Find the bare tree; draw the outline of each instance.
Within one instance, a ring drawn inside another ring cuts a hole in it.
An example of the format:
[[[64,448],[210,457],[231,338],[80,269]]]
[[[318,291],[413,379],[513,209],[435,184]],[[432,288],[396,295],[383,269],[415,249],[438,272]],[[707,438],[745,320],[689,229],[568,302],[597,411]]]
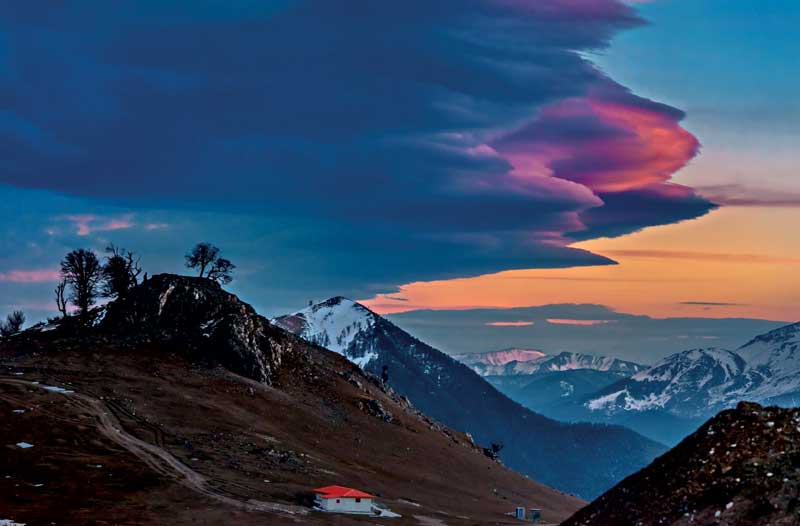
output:
[[[236,267],[230,260],[219,256],[220,252],[219,248],[209,243],[202,242],[196,245],[185,257],[187,267],[198,270],[200,277],[205,277],[216,281],[222,284],[229,284],[233,279],[232,275],[233,271]]]
[[[7,337],[19,332],[24,324],[26,319],[24,312],[20,310],[16,310],[9,314],[4,322],[0,322],[0,336]]]
[[[185,257],[187,267],[194,269],[199,270],[199,277],[206,277],[206,270],[211,269],[214,263],[217,259],[220,251],[216,246],[206,242],[197,243],[193,248]]]
[[[62,277],[70,289],[69,299],[78,309],[80,317],[86,315],[97,297],[98,288],[103,276],[102,266],[98,258],[92,251],[84,249],[77,249],[67,254],[61,263],[61,273]]]
[[[102,296],[112,298],[118,298],[126,296],[129,290],[138,284],[138,277],[142,271],[140,264],[140,258],[133,252],[116,246],[112,244],[106,248],[107,260],[103,268]]]
[[[57,285],[54,292],[58,310],[61,314],[63,318],[67,316],[67,303],[65,294],[67,285],[66,279],[62,277],[61,281]]]

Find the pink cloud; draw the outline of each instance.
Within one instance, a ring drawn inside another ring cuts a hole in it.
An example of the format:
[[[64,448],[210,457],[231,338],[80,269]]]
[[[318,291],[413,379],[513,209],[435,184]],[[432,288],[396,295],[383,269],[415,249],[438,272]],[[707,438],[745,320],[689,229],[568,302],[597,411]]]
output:
[[[0,272],[0,282],[21,283],[33,283],[54,282],[60,280],[60,275],[58,271],[37,269],[38,270],[12,270],[4,272]]]
[[[486,326],[501,327],[520,327],[531,326],[535,323],[531,321],[500,321],[498,322],[488,322],[485,324]]]
[[[544,108],[536,118],[520,129],[498,140],[494,148],[508,159],[515,168],[514,175],[522,179],[548,176],[580,184],[597,194],[623,192],[645,188],[656,188],[672,197],[679,197],[679,189],[659,186],[669,181],[673,174],[684,166],[699,152],[699,141],[679,124],[683,114],[669,107],[635,96],[615,85],[596,86],[587,96],[559,101]]]
[[[131,228],[136,225],[132,222],[133,214],[127,214],[122,216],[109,218],[93,214],[69,214],[56,217],[57,220],[64,221],[72,223],[78,236],[87,236],[94,232],[123,230]]]
[[[580,319],[568,319],[548,318],[547,322],[551,324],[563,325],[586,326],[591,326],[607,324],[613,322],[613,320],[602,320]]]

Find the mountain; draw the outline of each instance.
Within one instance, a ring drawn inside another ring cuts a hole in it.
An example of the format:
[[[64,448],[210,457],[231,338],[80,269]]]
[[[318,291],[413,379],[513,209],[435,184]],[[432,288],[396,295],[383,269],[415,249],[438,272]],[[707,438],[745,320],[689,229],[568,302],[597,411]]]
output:
[[[513,400],[534,411],[559,420],[568,420],[573,412],[570,403],[583,398],[605,387],[646,368],[642,365],[610,357],[592,355],[581,353],[564,352],[550,356],[536,350],[520,349],[509,349],[485,353],[453,355],[454,357],[469,366],[505,395]]]
[[[477,359],[470,355],[454,355],[455,358],[470,366],[477,372],[483,376],[490,376],[531,375],[542,372],[581,370],[588,369],[612,373],[618,376],[629,376],[646,368],[645,366],[611,357],[591,355],[582,353],[564,352],[551,356],[538,351],[527,351],[523,354],[517,350],[513,354],[506,351],[499,351],[480,354],[483,358]],[[523,360],[511,358],[516,354],[520,354]]]
[[[542,371],[526,375],[504,375],[483,377],[493,386],[513,400],[534,411],[557,420],[569,421],[573,404],[619,381],[620,375],[612,372],[589,369],[576,369],[561,371]]]
[[[709,409],[728,397],[726,393],[739,387],[744,380],[743,374],[746,364],[742,357],[730,351],[712,348],[688,350],[668,357],[647,370],[640,372],[621,382],[608,387],[584,404],[590,410],[612,414],[623,411],[663,410],[679,416],[694,417],[705,415]]]
[[[479,374],[483,374],[485,368],[492,367],[503,366],[511,362],[520,363],[537,360],[546,356],[544,352],[534,349],[508,348],[502,350],[479,353],[457,354],[452,356],[457,360],[475,369]]]
[[[409,398],[417,408],[453,428],[469,432],[481,444],[499,443],[505,446],[499,455],[509,466],[551,486],[585,497],[594,496],[645,464],[665,449],[660,445],[622,427],[584,424],[565,424],[546,418],[523,407],[503,395],[467,366],[415,338],[387,320],[359,304],[344,298],[333,298],[324,302],[273,320],[275,324],[315,343],[328,346],[373,374],[381,374],[384,366],[388,367],[388,383],[399,393]]]
[[[374,377],[337,354],[307,342],[271,323],[210,280],[158,274],[134,289],[128,296],[94,312],[91,323],[82,324],[75,318],[38,326],[0,342],[0,443],[3,447],[0,481],[0,521],[74,526],[91,524],[194,525],[322,525],[342,523],[340,518],[312,510],[311,489],[332,484],[348,485],[377,495],[377,501],[401,517],[388,519],[393,524],[451,524],[457,526],[499,523],[515,505],[542,507],[549,521],[561,521],[584,503],[513,472],[489,456],[466,435],[438,423]],[[375,524],[376,517],[348,517],[346,524]]]
[[[800,405],[800,323],[795,323],[758,336],[738,349],[737,353],[747,362],[747,376],[750,383],[746,389],[746,396],[750,399],[766,403],[788,406]]]
[[[707,422],[668,453],[655,460],[651,465],[626,479],[563,523],[562,526],[678,526],[701,525],[752,526],[792,526],[800,523],[800,470],[800,409],[765,408],[754,403],[739,403],[735,409],[725,410]]]
[[[729,408],[744,400],[765,404],[793,406],[800,402],[800,324],[792,324],[758,336],[735,351],[713,348],[688,350],[667,357],[648,369],[593,393],[565,412],[572,419],[606,422],[629,426],[645,435],[666,443],[675,443],[711,415],[723,409]]]

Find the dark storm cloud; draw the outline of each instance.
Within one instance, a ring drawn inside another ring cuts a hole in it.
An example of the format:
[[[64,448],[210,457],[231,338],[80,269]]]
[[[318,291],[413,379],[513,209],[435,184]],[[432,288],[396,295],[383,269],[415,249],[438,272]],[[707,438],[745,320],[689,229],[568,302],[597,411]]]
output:
[[[474,274],[511,268],[612,263],[607,259],[564,247],[570,239],[621,233],[703,214],[711,205],[689,191],[668,191],[668,178],[697,152],[697,142],[679,126],[680,111],[633,95],[598,72],[580,53],[605,47],[616,32],[642,23],[630,7],[616,0],[307,1],[139,1],[69,3],[31,0],[0,5],[0,183],[125,203],[129,209],[158,205],[296,218],[303,232],[290,237],[271,231],[287,254],[328,250],[322,279],[346,282],[359,273],[362,292],[408,280]],[[246,230],[227,235],[251,239],[260,232]],[[652,138],[665,129],[669,143]],[[525,164],[530,158],[539,163],[537,170]]]

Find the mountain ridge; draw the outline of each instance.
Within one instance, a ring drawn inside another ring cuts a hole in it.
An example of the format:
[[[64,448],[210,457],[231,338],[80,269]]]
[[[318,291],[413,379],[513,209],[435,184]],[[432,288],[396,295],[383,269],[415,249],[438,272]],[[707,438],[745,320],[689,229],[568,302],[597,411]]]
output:
[[[800,404],[800,323],[793,323],[757,336],[734,351],[714,348],[692,349],[673,354],[661,360],[648,369],[621,380],[585,397],[576,406],[563,410],[570,418],[619,423],[630,426],[646,435],[669,443],[694,429],[702,420],[741,401],[752,401],[761,404],[791,406]],[[661,432],[647,427],[662,413],[673,420],[671,439],[667,440]],[[631,423],[632,414],[650,415],[639,423]]]
[[[595,495],[626,474],[642,466],[663,450],[662,446],[624,428],[560,423],[528,410],[499,392],[470,368],[438,350],[415,338],[384,318],[362,306],[358,307],[358,315],[353,315],[354,303],[332,299],[291,314],[274,318],[273,323],[317,343],[327,341],[354,363],[364,363],[367,371],[381,375],[384,366],[388,367],[388,383],[426,413],[454,428],[470,432],[478,442],[486,445],[497,441],[506,447],[499,454],[506,464],[550,485],[581,496]],[[364,323],[363,316],[369,316],[369,323]]]

